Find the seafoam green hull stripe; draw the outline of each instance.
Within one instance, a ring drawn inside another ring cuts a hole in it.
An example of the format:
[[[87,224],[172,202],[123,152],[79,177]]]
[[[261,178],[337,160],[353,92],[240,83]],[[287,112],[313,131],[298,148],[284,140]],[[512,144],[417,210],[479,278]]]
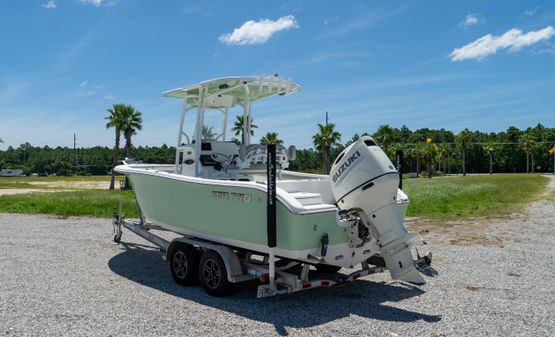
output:
[[[260,190],[241,187],[218,186],[187,182],[157,176],[137,174],[129,174],[138,200],[143,211],[148,217],[161,223],[201,233],[262,245],[266,245],[266,193]],[[278,232],[277,239],[278,248],[290,250],[303,250],[316,248],[321,245],[321,238],[324,233],[328,234],[330,244],[344,243],[349,239],[346,230],[337,226],[334,212],[330,212],[300,215],[291,213],[286,207],[278,202],[277,223]]]

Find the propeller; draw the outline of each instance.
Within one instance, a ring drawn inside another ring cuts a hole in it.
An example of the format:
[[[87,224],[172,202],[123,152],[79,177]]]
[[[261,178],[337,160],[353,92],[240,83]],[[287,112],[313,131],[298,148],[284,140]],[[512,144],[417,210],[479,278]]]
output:
[[[439,275],[438,271],[431,267],[432,257],[432,253],[430,252],[426,255],[421,257],[417,249],[416,251],[417,255],[417,259],[415,262],[415,266],[418,271],[425,275],[429,277],[433,277]]]

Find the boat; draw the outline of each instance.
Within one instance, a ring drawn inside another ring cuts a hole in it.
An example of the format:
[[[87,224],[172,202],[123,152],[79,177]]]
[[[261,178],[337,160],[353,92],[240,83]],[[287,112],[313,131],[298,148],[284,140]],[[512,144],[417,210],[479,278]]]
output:
[[[404,227],[404,220],[409,198],[398,186],[400,177],[398,170],[372,137],[363,136],[342,151],[332,164],[329,175],[289,171],[289,162],[296,157],[295,147],[275,146],[275,230],[274,245],[269,244],[268,209],[270,181],[268,174],[268,158],[273,155],[265,145],[253,144],[251,134],[252,108],[254,103],[266,99],[281,99],[301,91],[301,86],[277,76],[244,76],[219,78],[164,92],[163,96],[183,100],[183,106],[178,125],[175,164],[136,164],[128,162],[115,167],[115,171],[128,177],[136,196],[143,222],[202,242],[229,247],[232,251],[269,256],[274,259],[316,266],[317,270],[334,271],[373,261],[389,270],[392,278],[423,285],[421,257],[413,258],[412,247],[421,244],[422,238]],[[242,138],[231,140],[229,119],[237,110],[243,117]],[[179,281],[180,262],[170,256],[174,278]],[[198,265],[198,254],[186,251],[189,267]],[[424,259],[429,266],[431,255]]]

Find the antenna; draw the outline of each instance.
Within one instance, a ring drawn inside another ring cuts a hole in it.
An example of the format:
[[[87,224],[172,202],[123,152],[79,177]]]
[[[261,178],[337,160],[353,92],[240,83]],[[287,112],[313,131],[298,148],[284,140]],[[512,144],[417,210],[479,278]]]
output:
[[[77,165],[76,156],[76,135],[74,132],[73,139],[73,151],[74,149],[73,154],[73,161],[74,175],[76,172],[75,173]]]

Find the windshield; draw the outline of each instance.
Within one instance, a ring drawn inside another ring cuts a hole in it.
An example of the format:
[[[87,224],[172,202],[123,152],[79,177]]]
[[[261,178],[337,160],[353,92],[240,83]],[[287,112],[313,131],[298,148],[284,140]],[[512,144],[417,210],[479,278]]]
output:
[[[204,121],[202,129],[202,141],[207,141],[211,140],[218,141],[224,141],[224,129],[225,115],[221,111],[217,110],[206,109],[204,113]]]

